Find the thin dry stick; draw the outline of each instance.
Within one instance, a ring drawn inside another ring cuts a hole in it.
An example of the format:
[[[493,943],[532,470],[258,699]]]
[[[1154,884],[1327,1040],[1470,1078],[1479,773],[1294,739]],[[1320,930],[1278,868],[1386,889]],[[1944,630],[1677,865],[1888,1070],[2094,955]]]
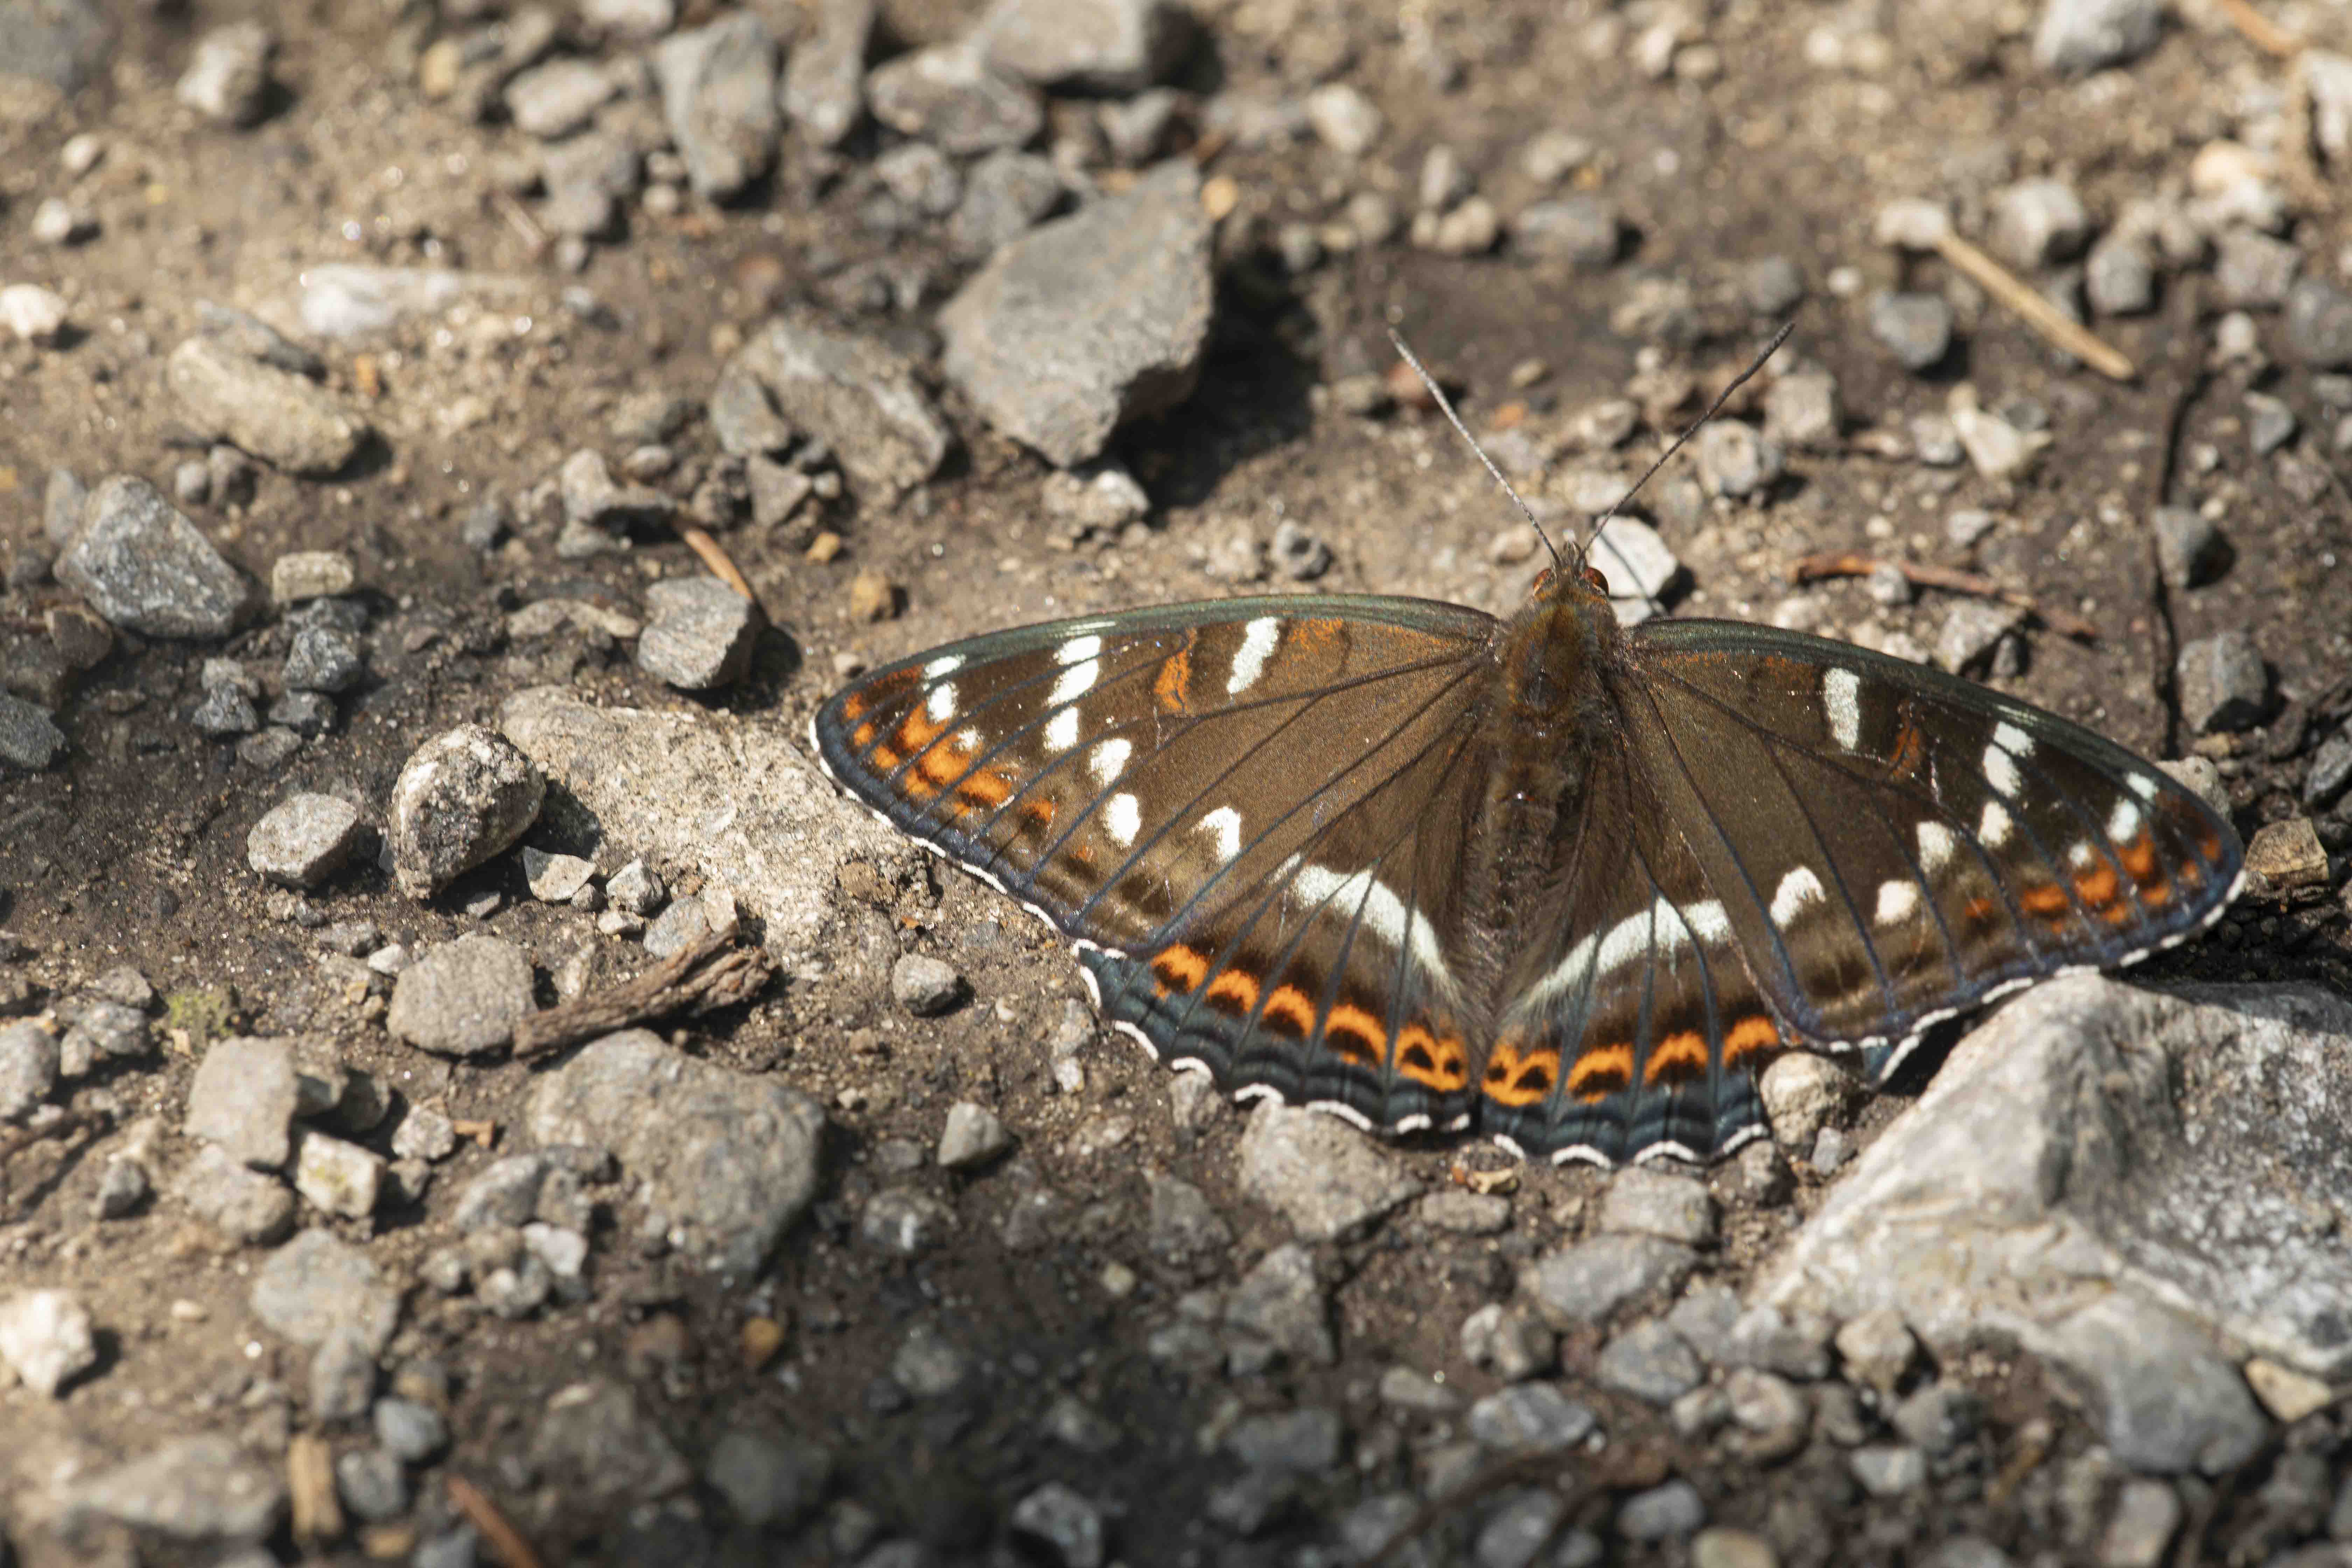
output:
[[[757,597],[747,580],[725,551],[709,532],[697,524],[675,521],[673,526],[679,537],[698,556],[711,573],[724,582],[740,596],[757,606]]]
[[[446,1483],[452,1501],[483,1537],[494,1556],[508,1568],[545,1568],[542,1561],[515,1527],[486,1495],[461,1477],[452,1475]]]
[[[1916,586],[1935,588],[2002,602],[2033,615],[2062,634],[2086,642],[2095,642],[2100,635],[2097,626],[2068,612],[2045,607],[2031,595],[2004,586],[1980,574],[1923,563],[1887,560],[1856,552],[1830,552],[1801,558],[1787,568],[1790,580],[1800,584],[1829,577],[1867,576],[1883,566],[1893,566]]]
[[[2248,40],[2265,52],[2283,59],[2294,58],[2305,47],[2301,39],[2279,27],[2253,8],[2248,0],[2220,0],[2221,9],[2230,21]]]
[[[2137,368],[2131,360],[2062,312],[2042,295],[1979,247],[1946,226],[1935,241],[1935,250],[1949,264],[1971,279],[2055,346],[2112,379],[2127,382],[2137,378]]]
[[[775,972],[773,963],[760,948],[733,948],[734,931],[711,931],[637,977],[526,1017],[514,1030],[512,1050],[517,1059],[529,1058],[688,1008],[702,1012],[747,1001],[762,990]]]

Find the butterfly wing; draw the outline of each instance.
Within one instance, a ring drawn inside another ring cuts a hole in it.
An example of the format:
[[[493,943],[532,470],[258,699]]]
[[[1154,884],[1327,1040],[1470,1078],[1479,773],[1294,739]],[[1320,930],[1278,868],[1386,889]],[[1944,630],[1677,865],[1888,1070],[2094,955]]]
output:
[[[1463,923],[1458,858],[1477,798],[1469,741],[1496,624],[1475,610],[1407,599],[1288,597],[1223,601],[1050,624],[956,643],[876,670],[827,701],[814,720],[814,743],[828,772],[890,821],[1026,904],[1072,938],[1106,1015],[1168,1059],[1208,1068],[1227,1089],[1328,1105],[1384,1129],[1458,1121],[1467,1110],[1472,1002],[1459,978]]]

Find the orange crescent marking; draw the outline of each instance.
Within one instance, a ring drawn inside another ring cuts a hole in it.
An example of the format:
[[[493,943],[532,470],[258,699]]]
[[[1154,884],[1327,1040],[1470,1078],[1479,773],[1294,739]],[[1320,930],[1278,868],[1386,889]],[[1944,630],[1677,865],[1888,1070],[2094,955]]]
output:
[[[863,716],[870,706],[864,691],[851,691],[844,697],[841,707],[841,715],[845,721],[855,721]]]
[[[969,773],[955,785],[958,794],[990,806],[1001,805],[1012,795],[1012,784],[1003,775],[992,769]]]
[[[1644,1069],[1643,1078],[1645,1084],[1654,1086],[1670,1077],[1684,1080],[1693,1074],[1703,1074],[1707,1065],[1707,1050],[1704,1037],[1696,1031],[1682,1031],[1666,1037],[1654,1047]]]
[[[1184,943],[1175,943],[1162,950],[1152,958],[1150,967],[1155,976],[1162,984],[1163,991],[1172,988],[1189,992],[1198,986],[1208,970],[1207,956]]]
[[[853,743],[859,749],[863,750],[872,745],[876,738],[877,727],[873,721],[868,721],[860,724],[852,733]]]
[[[2162,879],[2152,838],[2144,828],[2127,844],[2117,847],[2116,852],[2128,875],[2139,885],[2160,884]]]
[[[1521,1052],[1514,1044],[1498,1045],[1486,1074],[1486,1095],[1497,1102],[1517,1109],[1537,1103],[1546,1098],[1558,1077],[1559,1055],[1557,1048],[1547,1047]]]
[[[1261,987],[1255,976],[1242,970],[1227,968],[1217,974],[1208,986],[1204,996],[1210,1004],[1234,1016],[1244,1016],[1255,1008]]]
[[[1727,1032],[1724,1038],[1724,1061],[1727,1068],[1753,1052],[1770,1048],[1780,1045],[1780,1038],[1776,1026],[1766,1015],[1754,1014],[1740,1017]]]
[[[1596,1101],[1627,1086],[1632,1081],[1633,1057],[1631,1043],[1619,1043],[1591,1049],[1580,1056],[1570,1071],[1567,1086],[1570,1092],[1589,1102]]]
[[[1516,1039],[1507,1037],[1496,1041],[1491,1048],[1483,1080],[1489,1085],[1507,1084],[1515,1074],[1524,1057],[1519,1044]]]
[[[1191,676],[1191,649],[1199,634],[1195,631],[1187,633],[1182,646],[1164,661],[1153,683],[1154,699],[1161,711],[1171,714],[1188,714],[1191,710],[1187,691]]]
[[[1305,1038],[1312,1030],[1315,1020],[1315,1008],[1305,992],[1293,985],[1284,984],[1276,987],[1266,998],[1260,1018],[1270,1021],[1279,1017],[1290,1023],[1296,1029],[1295,1038]]]
[[[2168,881],[2159,879],[2150,882],[2143,883],[2138,889],[2138,895],[2142,903],[2151,908],[2160,908],[2170,902],[2173,897],[2173,888]]]
[[[1466,1086],[1469,1075],[1462,1038],[1453,1034],[1433,1037],[1425,1026],[1415,1023],[1400,1031],[1395,1064],[1400,1072],[1436,1092],[1450,1093]]]
[[[2066,910],[2068,902],[2064,891],[2053,883],[2046,883],[2023,889],[2019,896],[2020,905],[2030,913],[2052,919],[2061,916]]]
[[[1357,1048],[1335,1047],[1341,1054],[1359,1065],[1377,1067],[1384,1060],[1387,1044],[1386,1031],[1371,1013],[1352,1004],[1341,1003],[1335,1005],[1326,1019],[1324,1028],[1328,1042],[1335,1033],[1346,1034],[1360,1043]]]

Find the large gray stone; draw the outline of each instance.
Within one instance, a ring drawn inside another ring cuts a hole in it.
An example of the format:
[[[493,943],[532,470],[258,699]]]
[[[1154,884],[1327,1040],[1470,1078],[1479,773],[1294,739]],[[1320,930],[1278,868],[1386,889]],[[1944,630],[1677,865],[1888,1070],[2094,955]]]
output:
[[[606,841],[679,874],[695,873],[726,887],[740,908],[762,921],[768,947],[788,960],[816,953],[834,920],[838,872],[851,859],[867,862],[889,876],[911,855],[906,842],[839,798],[785,732],[771,723],[741,721],[730,714],[595,708],[566,688],[527,689],[508,700],[499,716],[503,730],[602,824]]]
[[[720,393],[745,381],[764,389],[789,425],[812,433],[827,446],[855,484],[889,495],[929,479],[946,455],[952,436],[917,379],[911,361],[875,339],[835,330],[806,315],[793,314],[772,321],[740,350],[721,375]],[[713,420],[719,419],[715,393]]]
[[[515,1026],[535,1008],[530,963],[520,949],[498,936],[477,931],[434,947],[400,972],[385,1017],[386,1028],[395,1037],[438,1056],[469,1057],[490,1053],[509,1043]]]
[[[118,475],[102,482],[83,505],[81,524],[55,566],[57,580],[78,592],[110,625],[152,637],[218,638],[234,629],[252,601],[252,584],[218,552],[208,539],[145,479]]]
[[[877,0],[819,0],[803,12],[814,11],[814,29],[795,40],[785,65],[780,94],[781,106],[804,137],[821,146],[832,147],[845,139],[863,116],[865,60],[876,20]]]
[[[366,1253],[327,1230],[311,1228],[274,1250],[257,1272],[249,1300],[253,1312],[269,1330],[299,1344],[315,1347],[339,1328],[357,1335],[373,1354],[381,1355],[398,1323],[402,1292],[383,1279]]]
[[[33,773],[47,768],[66,747],[66,737],[46,711],[11,693],[0,692],[0,761]]]
[[[774,159],[781,130],[773,35],[755,11],[735,11],[703,27],[674,35],[656,47],[653,58],[669,131],[687,163],[689,181],[698,194],[715,200],[732,198],[766,173]]]
[[[685,1056],[640,1028],[594,1040],[535,1086],[525,1116],[530,1133],[542,1146],[583,1145],[612,1150],[656,1214],[688,1233],[689,1248],[714,1266],[741,1277],[750,1275],[813,1199],[817,1186],[824,1114],[814,1100],[796,1090]]]
[[[1309,1240],[1333,1240],[1362,1229],[1420,1193],[1420,1184],[1365,1134],[1326,1112],[1286,1107],[1270,1099],[1261,1101],[1244,1130],[1240,1149],[1240,1184],[1244,1194],[1279,1212],[1300,1237]]]
[[[1191,395],[1213,308],[1210,222],[1201,205],[1199,172],[1181,158],[1152,170],[1126,193],[1092,203],[1067,217],[1044,225],[1001,249],[940,313],[946,374],[992,425],[1065,468],[1097,457],[1120,424],[1170,408]]]
[[[1136,92],[1165,79],[1192,39],[1191,16],[1180,0],[996,0],[976,27],[991,65],[1003,73],[1044,87],[1120,95]]]
[[[950,154],[968,155],[1027,144],[1045,128],[1044,104],[1035,90],[992,68],[980,47],[968,40],[910,51],[878,67],[866,78],[866,98],[876,119],[900,133],[934,144]]]
[[[387,831],[396,879],[410,897],[422,900],[437,893],[457,876],[492,858],[514,843],[533,823],[544,800],[546,782],[538,766],[504,735],[478,724],[465,724],[425,742],[404,763],[392,792]]]
[[[286,1488],[279,1468],[245,1455],[231,1437],[219,1433],[173,1438],[137,1458],[68,1484],[59,1521],[69,1534],[91,1521],[104,1521],[184,1542],[257,1542],[269,1534],[286,1506]]]
[[[188,422],[210,438],[224,440],[290,473],[319,477],[331,476],[347,466],[371,434],[371,426],[312,381],[237,353],[221,339],[201,336],[184,341],[167,360],[166,378]]]
[[[290,1130],[298,1101],[297,1074],[290,1046],[281,1039],[238,1037],[218,1040],[208,1048],[190,1085],[184,1129],[189,1136],[212,1143],[240,1163],[257,1170],[273,1171],[284,1167],[292,1152]]]
[[[1939,1352],[1991,1333],[2046,1357],[2105,1425],[2106,1444],[2130,1465],[2150,1471],[2225,1468],[2253,1449],[2266,1426],[2217,1336],[2317,1377],[2340,1381],[2352,1367],[2351,1259],[2319,1219],[2352,1202],[2352,1152],[2339,1133],[2352,1113],[2352,1004],[2304,984],[2186,988],[2171,996],[2080,975],[2039,986],[1960,1042],[1920,1101],[1887,1130],[1793,1242],[1764,1286],[1768,1300],[1812,1303],[1840,1318],[1892,1306]]]

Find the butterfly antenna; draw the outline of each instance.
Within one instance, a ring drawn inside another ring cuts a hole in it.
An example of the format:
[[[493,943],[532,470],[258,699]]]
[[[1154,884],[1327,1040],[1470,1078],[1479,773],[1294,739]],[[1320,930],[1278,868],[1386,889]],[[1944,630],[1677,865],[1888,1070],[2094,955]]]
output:
[[[1466,427],[1434,378],[1392,327],[1387,331],[1395,350],[1413,371],[1446,418],[1537,532],[1559,569],[1566,570],[1560,552],[1531,509]]]

